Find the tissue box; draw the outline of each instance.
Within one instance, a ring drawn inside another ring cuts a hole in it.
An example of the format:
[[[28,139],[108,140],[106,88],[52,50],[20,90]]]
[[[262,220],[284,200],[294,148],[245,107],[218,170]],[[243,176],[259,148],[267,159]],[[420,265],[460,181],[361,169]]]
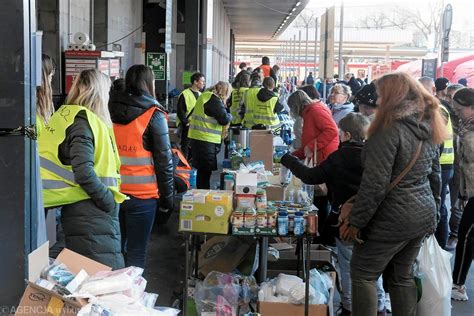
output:
[[[229,223],[229,219],[232,213],[233,207],[233,191],[209,190],[189,190],[183,197],[180,208],[179,221],[179,231],[200,232],[209,233],[228,234]]]

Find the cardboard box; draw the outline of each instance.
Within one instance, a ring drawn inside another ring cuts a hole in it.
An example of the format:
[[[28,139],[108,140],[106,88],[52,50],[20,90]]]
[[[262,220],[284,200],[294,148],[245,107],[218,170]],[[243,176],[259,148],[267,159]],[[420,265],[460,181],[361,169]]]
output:
[[[228,234],[229,228],[229,219],[232,213],[233,207],[233,191],[201,190],[189,190],[183,197],[180,208],[179,223],[179,231],[201,232],[208,233]]]
[[[250,161],[263,161],[266,170],[271,172],[273,169],[273,155],[274,151],[273,142],[273,135],[271,131],[267,130],[252,130],[250,134],[250,150],[251,148],[250,157]]]
[[[65,298],[54,292],[40,286],[34,283],[40,276],[41,272],[49,262],[49,243],[47,242],[28,255],[29,275],[29,281],[15,314],[19,316],[34,315],[53,315],[57,316],[76,315],[82,306],[86,305],[87,301],[83,299],[74,300]],[[82,269],[86,271],[90,276],[100,271],[110,271],[112,268],[97,262],[81,255],[68,249],[64,249],[59,255],[56,260],[65,264],[72,273],[77,274]]]
[[[225,273],[231,273],[242,261],[250,248],[249,242],[238,237],[216,236],[211,238],[202,246],[202,250],[199,254],[199,271],[205,276],[212,271],[217,271]]]
[[[267,201],[281,201],[285,200],[285,198],[287,191],[287,186],[277,185],[268,185],[266,188]]]
[[[305,305],[296,305],[289,303],[263,302],[258,302],[258,309],[259,313],[263,316],[277,316],[300,315],[305,315]],[[313,305],[309,305],[309,311],[308,315],[313,316],[334,316],[333,300],[334,296],[335,282],[336,274],[333,272],[331,272],[331,276],[333,281],[333,287],[330,291],[328,304]]]
[[[257,193],[258,175],[254,173],[237,173],[236,175],[235,186],[235,193],[238,194],[250,194],[254,195]]]

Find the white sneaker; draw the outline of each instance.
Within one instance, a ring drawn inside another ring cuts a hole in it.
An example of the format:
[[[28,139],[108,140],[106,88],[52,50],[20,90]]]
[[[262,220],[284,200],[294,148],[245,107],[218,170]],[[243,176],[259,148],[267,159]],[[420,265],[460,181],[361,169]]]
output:
[[[456,301],[467,301],[468,299],[467,292],[466,294],[466,289],[464,285],[461,286],[454,284],[453,285],[451,294],[451,298]]]
[[[387,313],[391,313],[392,312],[390,296],[389,293],[386,293],[385,296],[385,308]]]

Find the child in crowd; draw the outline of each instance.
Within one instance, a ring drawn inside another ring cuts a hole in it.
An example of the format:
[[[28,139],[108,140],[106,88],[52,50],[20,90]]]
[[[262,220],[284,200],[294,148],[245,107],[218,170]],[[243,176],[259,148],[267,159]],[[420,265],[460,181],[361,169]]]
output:
[[[323,162],[319,166],[312,168],[306,166],[296,157],[288,153],[282,157],[281,163],[290,170],[297,177],[307,184],[319,184],[326,183],[330,196],[332,212],[330,217],[337,219],[339,208],[351,197],[357,193],[361,181],[363,170],[361,159],[361,155],[370,121],[367,117],[359,113],[349,113],[339,122],[340,146],[338,150],[334,152]],[[339,239],[338,230],[330,226],[338,222],[327,219],[326,226],[323,230],[323,234],[331,234],[336,237],[336,241],[342,284],[342,315],[350,315],[351,311],[351,291],[350,262],[352,254],[352,243],[347,243]],[[385,315],[385,295],[382,283],[382,277],[377,282],[378,305],[379,315]]]

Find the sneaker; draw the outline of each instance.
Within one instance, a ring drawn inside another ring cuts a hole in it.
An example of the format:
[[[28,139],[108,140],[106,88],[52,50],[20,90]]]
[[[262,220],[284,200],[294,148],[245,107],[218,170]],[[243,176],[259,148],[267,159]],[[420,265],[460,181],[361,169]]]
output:
[[[460,285],[453,284],[451,295],[451,299],[455,300],[456,301],[467,301],[468,299],[467,292],[466,294],[466,289],[464,285],[460,286]]]
[[[390,296],[389,293],[386,293],[385,296],[385,308],[387,313],[391,313],[392,312]]]
[[[448,251],[454,251],[456,248],[458,239],[455,237],[449,237],[448,241],[445,248]]]

